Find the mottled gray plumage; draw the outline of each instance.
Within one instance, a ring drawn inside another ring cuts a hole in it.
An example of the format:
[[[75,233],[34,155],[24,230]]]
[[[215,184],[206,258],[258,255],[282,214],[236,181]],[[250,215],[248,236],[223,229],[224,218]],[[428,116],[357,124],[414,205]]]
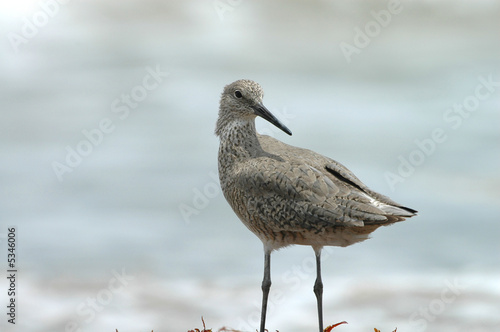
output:
[[[215,131],[220,140],[219,157],[219,176],[224,196],[243,223],[263,241],[266,257],[265,268],[269,269],[270,251],[293,244],[311,245],[316,252],[318,267],[318,278],[314,288],[318,301],[320,331],[322,331],[321,293],[322,289],[319,264],[320,251],[323,246],[347,246],[367,239],[370,233],[382,225],[388,225],[416,215],[416,211],[402,206],[388,198],[371,190],[343,165],[331,159],[309,150],[290,146],[271,137],[256,134],[254,119],[259,115],[290,135],[291,131],[278,121],[262,104],[263,90],[257,83],[249,80],[239,80],[225,87],[221,97],[219,116]],[[264,294],[261,327],[263,332],[265,321],[265,312],[270,282],[269,272],[265,271],[263,286]]]

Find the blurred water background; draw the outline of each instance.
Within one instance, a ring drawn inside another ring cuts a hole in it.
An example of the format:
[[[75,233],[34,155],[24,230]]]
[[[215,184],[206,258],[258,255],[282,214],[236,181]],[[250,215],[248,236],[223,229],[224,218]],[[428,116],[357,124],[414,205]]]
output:
[[[200,315],[214,331],[223,326],[252,331],[258,327],[263,263],[262,243],[241,224],[222,197],[216,176],[218,140],[213,133],[222,87],[241,77],[258,81],[266,92],[264,104],[294,132],[291,138],[258,118],[257,129],[293,145],[310,148],[344,163],[373,189],[419,211],[419,217],[375,232],[371,240],[346,248],[328,248],[323,265],[325,292],[325,325],[347,320],[337,331],[393,331],[500,331],[500,241],[499,110],[500,72],[500,2],[496,1],[319,1],[112,1],[1,0],[0,5],[1,34],[0,55],[0,180],[0,265],[6,274],[7,226],[17,226],[18,289],[16,326],[7,323],[8,283],[1,278],[1,331],[185,331],[201,326]],[[305,247],[292,247],[273,254],[271,300],[267,328],[284,332],[316,330],[313,251]]]

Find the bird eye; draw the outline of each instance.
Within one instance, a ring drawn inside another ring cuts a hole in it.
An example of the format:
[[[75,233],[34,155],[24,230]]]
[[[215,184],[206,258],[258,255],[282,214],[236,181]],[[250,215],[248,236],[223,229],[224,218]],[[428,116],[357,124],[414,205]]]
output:
[[[242,93],[238,90],[237,89],[234,93],[235,97],[240,98],[242,98]]]

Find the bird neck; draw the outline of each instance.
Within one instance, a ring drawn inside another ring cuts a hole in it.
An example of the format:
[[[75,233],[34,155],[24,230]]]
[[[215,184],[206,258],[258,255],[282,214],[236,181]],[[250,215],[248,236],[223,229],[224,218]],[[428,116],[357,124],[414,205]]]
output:
[[[223,156],[228,159],[226,162],[232,162],[241,161],[261,155],[263,151],[257,136],[254,119],[245,120],[239,119],[227,123],[218,132],[220,140],[219,157]]]

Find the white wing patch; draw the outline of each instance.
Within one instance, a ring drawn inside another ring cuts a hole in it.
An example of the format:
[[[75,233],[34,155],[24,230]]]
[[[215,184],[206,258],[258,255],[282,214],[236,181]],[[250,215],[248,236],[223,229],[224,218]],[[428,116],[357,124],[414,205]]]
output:
[[[364,193],[362,194],[367,197],[370,201],[371,204],[376,207],[390,215],[405,217],[409,217],[413,216],[413,214],[401,208],[381,202],[370,196]]]

